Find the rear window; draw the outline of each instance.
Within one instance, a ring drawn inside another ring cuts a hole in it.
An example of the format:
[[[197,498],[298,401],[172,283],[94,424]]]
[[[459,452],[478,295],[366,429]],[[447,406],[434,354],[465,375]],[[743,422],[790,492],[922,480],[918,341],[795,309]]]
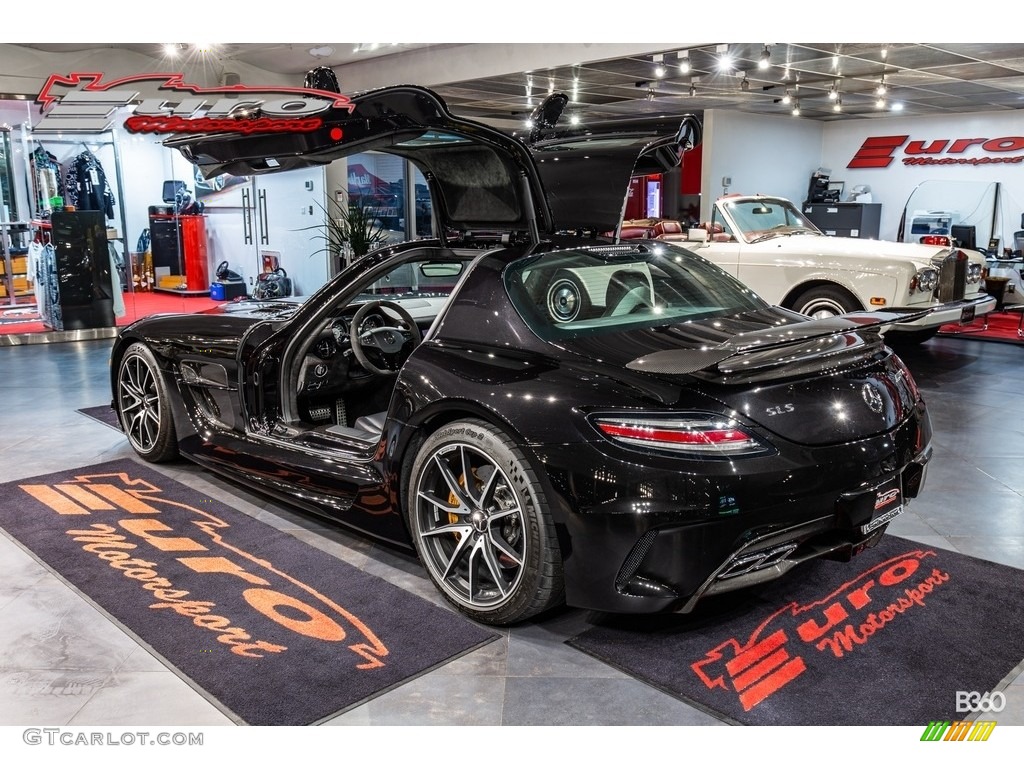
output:
[[[666,244],[590,248],[532,256],[512,263],[505,272],[506,286],[513,304],[533,331],[546,340],[567,339],[629,329],[659,326],[733,315],[766,307],[763,301],[735,279],[716,266],[687,250]]]

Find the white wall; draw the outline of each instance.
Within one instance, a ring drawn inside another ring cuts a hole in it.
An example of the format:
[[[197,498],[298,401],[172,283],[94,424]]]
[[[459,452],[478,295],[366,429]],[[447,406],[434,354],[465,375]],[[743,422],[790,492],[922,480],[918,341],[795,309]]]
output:
[[[810,175],[819,167],[822,148],[822,123],[790,117],[755,115],[726,110],[707,110],[704,114],[704,131],[701,187],[702,191],[701,220],[709,219],[711,204],[724,193],[763,194],[779,195],[791,199],[798,207],[805,199]],[[723,177],[731,177],[732,184],[727,188],[722,186]]]
[[[880,235],[884,239],[896,239],[900,217],[911,194],[919,184],[927,183],[929,189],[944,188],[937,198],[933,193],[928,208],[940,207],[960,211],[968,223],[976,225],[979,245],[987,244],[991,205],[982,204],[978,211],[973,192],[996,182],[1000,182],[1001,212],[996,234],[1004,246],[1011,243],[1012,233],[1020,228],[1021,214],[1024,210],[1024,162],[1014,164],[907,166],[901,162],[905,155],[901,147],[893,152],[894,161],[886,168],[848,169],[847,165],[868,137],[908,135],[910,142],[982,137],[993,138],[1024,136],[1024,118],[1019,111],[948,116],[845,120],[825,124],[821,164],[832,169],[832,178],[844,180],[848,191],[852,185],[869,185],[875,202],[882,202]],[[1021,156],[1024,151],[986,153],[974,146],[957,155],[934,155],[940,157]]]

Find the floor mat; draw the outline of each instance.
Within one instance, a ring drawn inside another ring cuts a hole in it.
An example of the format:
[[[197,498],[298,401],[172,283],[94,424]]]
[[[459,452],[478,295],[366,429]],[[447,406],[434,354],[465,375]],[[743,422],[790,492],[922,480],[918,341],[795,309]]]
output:
[[[293,537],[131,460],[120,461],[0,484],[0,526],[240,720],[253,725],[300,725],[318,722],[498,637],[495,633],[348,564]]]
[[[1024,571],[889,536],[850,563],[819,561],[804,564],[774,583],[710,600],[689,616],[610,618],[567,642],[573,646],[675,696],[731,722],[755,725],[927,725],[930,721],[963,719],[956,711],[956,691],[993,691],[1024,657]]]
[[[960,326],[954,323],[941,326],[939,332],[939,336],[1018,344],[1024,344],[1024,339],[1020,332],[1022,319],[1020,311],[1007,312],[1003,311],[996,311],[986,315],[984,319],[977,319],[968,325]]]
[[[120,432],[121,430],[115,411],[108,405],[104,405],[78,409],[76,411]]]

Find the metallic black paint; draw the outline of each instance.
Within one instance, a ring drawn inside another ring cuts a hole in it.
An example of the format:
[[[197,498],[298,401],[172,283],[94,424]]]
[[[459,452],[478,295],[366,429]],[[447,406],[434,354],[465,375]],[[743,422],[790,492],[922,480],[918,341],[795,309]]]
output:
[[[632,612],[689,609],[692,597],[733,552],[766,533],[792,528],[803,551],[846,557],[870,538],[855,530],[865,512],[843,497],[905,472],[908,496],[915,495],[931,437],[927,414],[906,371],[873,330],[847,333],[863,336],[859,357],[787,377],[786,368],[756,385],[733,384],[728,376],[651,374],[627,369],[624,364],[653,348],[694,348],[717,338],[806,320],[770,307],[714,323],[685,323],[663,331],[629,331],[552,344],[533,334],[511,304],[501,276],[507,264],[529,253],[522,248],[493,251],[477,258],[430,335],[415,350],[396,379],[386,428],[379,443],[367,444],[296,427],[285,420],[290,346],[310,333],[333,307],[351,303],[364,283],[401,260],[440,249],[436,243],[408,243],[362,261],[299,306],[277,313],[217,313],[144,319],[126,329],[114,348],[113,369],[125,347],[136,339],[149,344],[178,398],[173,406],[182,452],[210,469],[387,541],[409,544],[401,508],[411,460],[425,435],[444,423],[470,416],[490,421],[510,434],[539,468],[562,550],[568,602],[578,606]],[[620,445],[602,437],[587,418],[592,412],[661,413],[684,409],[729,414],[773,448],[772,455],[738,459],[692,459]],[[225,370],[227,386],[195,380],[203,365]],[[881,414],[872,410],[862,394],[864,384],[876,389],[884,404]]]

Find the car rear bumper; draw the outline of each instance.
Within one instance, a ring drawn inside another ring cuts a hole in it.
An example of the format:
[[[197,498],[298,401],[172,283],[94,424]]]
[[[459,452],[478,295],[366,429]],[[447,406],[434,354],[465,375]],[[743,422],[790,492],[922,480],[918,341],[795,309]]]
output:
[[[780,577],[801,562],[817,557],[846,560],[877,541],[887,525],[865,532],[862,527],[873,514],[874,487],[898,477],[905,502],[919,494],[931,453],[928,416],[920,411],[895,430],[854,444],[816,448],[784,445],[777,456],[751,460],[742,471],[732,462],[702,462],[695,472],[609,461],[607,446],[574,445],[568,457],[555,449],[541,454],[554,490],[564,503],[557,513],[565,569],[567,602],[572,606],[612,612],[645,613],[691,611],[702,598]]]
[[[891,325],[885,330],[904,331],[910,331],[936,327],[950,323],[966,323],[991,312],[996,308],[997,302],[995,298],[987,294],[936,305],[932,312],[914,321]],[[910,310],[915,309],[919,310],[926,308],[909,306],[900,308],[887,308],[891,311],[903,309]]]

